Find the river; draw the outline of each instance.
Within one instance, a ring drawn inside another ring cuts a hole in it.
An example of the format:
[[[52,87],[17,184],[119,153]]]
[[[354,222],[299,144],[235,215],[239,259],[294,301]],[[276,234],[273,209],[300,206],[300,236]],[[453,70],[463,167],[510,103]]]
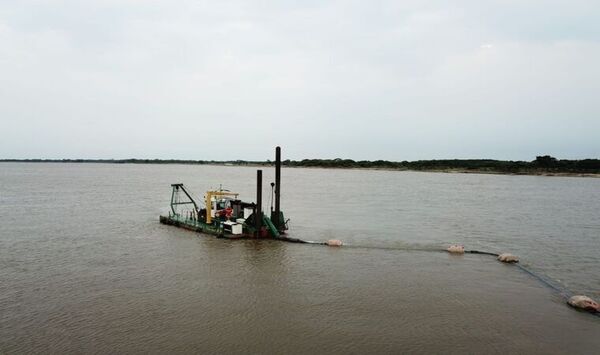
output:
[[[159,224],[158,215],[168,213],[171,183],[183,183],[199,197],[208,189],[222,186],[240,193],[242,200],[255,200],[255,168],[228,166],[26,163],[0,163],[0,353],[192,353],[397,353],[401,352],[434,353],[593,353],[600,347],[600,318],[570,309],[558,294],[513,265],[504,265],[485,255],[455,256],[435,251],[457,242],[469,249],[512,253],[520,257],[522,265],[565,289],[600,300],[600,179],[590,178],[464,174],[362,170],[282,169],[282,208],[290,222],[289,236],[311,240],[341,239],[346,246],[338,248],[263,240],[229,241]],[[268,211],[273,168],[264,168],[264,208]]]

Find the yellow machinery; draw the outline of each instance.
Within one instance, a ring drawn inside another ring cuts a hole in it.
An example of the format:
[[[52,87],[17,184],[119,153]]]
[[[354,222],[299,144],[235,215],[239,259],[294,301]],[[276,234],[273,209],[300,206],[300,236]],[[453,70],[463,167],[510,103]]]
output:
[[[230,192],[224,191],[207,191],[206,194],[205,198],[206,198],[205,202],[206,206],[206,223],[211,225],[212,221],[212,197],[231,196],[233,196],[236,200],[239,194],[237,193]]]

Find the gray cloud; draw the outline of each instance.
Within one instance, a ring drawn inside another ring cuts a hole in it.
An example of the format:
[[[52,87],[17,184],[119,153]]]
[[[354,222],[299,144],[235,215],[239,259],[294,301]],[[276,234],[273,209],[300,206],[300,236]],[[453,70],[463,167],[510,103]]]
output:
[[[118,158],[265,159],[275,144],[284,145],[288,158],[338,157],[399,160],[479,157],[532,160],[536,154],[551,154],[565,158],[600,157],[600,104],[597,99],[600,88],[600,22],[595,16],[600,8],[594,1],[499,1],[495,2],[463,1],[450,4],[441,1],[319,2],[214,2],[129,1],[0,2],[0,157],[93,158]]]

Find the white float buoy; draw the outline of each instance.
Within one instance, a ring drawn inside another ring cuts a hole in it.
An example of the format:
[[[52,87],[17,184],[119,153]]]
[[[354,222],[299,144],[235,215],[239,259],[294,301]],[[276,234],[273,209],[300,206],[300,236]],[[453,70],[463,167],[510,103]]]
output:
[[[518,263],[519,261],[518,257],[513,255],[509,253],[502,253],[504,254],[500,254],[497,258],[499,261],[507,263]]]
[[[446,249],[449,253],[460,254],[464,254],[465,252],[464,246],[460,245],[451,245]]]
[[[336,246],[338,247],[343,245],[342,241],[341,240],[337,240],[333,239],[335,240],[328,240],[326,243],[326,245],[331,246]]]
[[[571,306],[577,308],[593,312],[600,312],[600,304],[589,297],[581,295],[575,295],[570,298],[567,303]]]

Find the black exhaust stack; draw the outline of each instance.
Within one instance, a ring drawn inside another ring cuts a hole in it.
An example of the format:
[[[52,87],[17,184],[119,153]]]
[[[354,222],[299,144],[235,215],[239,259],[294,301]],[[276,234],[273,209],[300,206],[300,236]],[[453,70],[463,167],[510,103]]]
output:
[[[256,237],[260,236],[260,230],[262,223],[262,215],[263,217],[262,210],[262,170],[257,170],[257,199],[255,211],[255,219]]]
[[[283,221],[280,221],[280,204],[281,182],[281,149],[278,145],[276,148],[275,171],[275,210],[274,215],[272,219],[274,224],[279,231],[283,230],[282,225]]]

